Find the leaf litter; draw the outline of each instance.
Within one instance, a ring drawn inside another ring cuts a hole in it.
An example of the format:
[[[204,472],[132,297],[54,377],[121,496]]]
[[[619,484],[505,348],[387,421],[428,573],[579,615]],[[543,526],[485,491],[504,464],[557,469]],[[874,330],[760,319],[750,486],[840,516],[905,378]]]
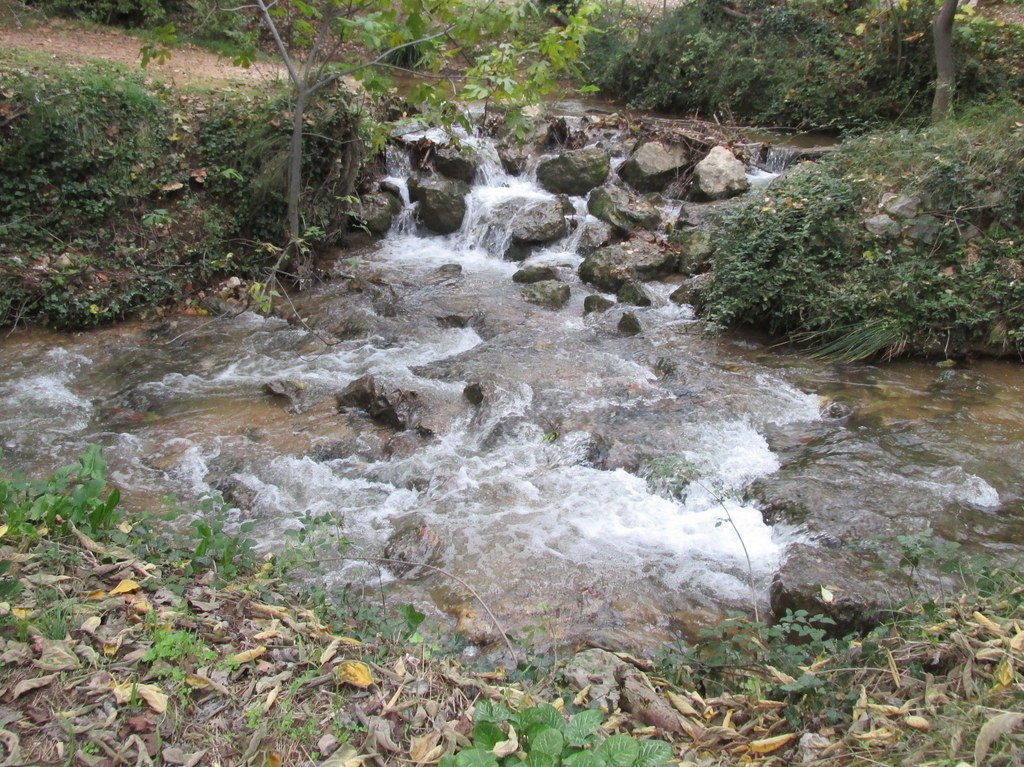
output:
[[[77,531],[72,543],[63,542],[60,558],[23,552],[9,536],[0,541],[0,558],[16,564],[9,574],[22,586],[14,604],[0,602],[0,765],[171,765],[360,767],[374,765],[428,765],[471,745],[474,705],[483,700],[500,701],[513,710],[547,700],[556,707],[601,708],[603,733],[662,738],[672,743],[675,763],[689,767],[719,764],[898,764],[1013,765],[1024,755],[1023,716],[1024,617],[1020,596],[953,602],[930,623],[903,634],[897,621],[876,641],[875,662],[865,663],[868,640],[854,640],[836,657],[817,658],[804,675],[856,693],[852,707],[833,706],[830,718],[804,694],[780,694],[780,685],[794,685],[794,677],[766,663],[734,669],[719,680],[716,695],[680,659],[676,682],[660,677],[649,662],[618,653],[615,679],[590,679],[584,684],[557,682],[555,677],[512,683],[502,670],[475,673],[447,657],[428,655],[423,644],[407,645],[379,637],[367,643],[334,631],[290,587],[258,573],[218,586],[213,573],[187,579],[175,577],[169,564],[141,561],[128,548],[109,549]],[[515,757],[519,743],[513,730],[501,744],[503,756]],[[610,707],[607,691],[616,686],[622,697]]]

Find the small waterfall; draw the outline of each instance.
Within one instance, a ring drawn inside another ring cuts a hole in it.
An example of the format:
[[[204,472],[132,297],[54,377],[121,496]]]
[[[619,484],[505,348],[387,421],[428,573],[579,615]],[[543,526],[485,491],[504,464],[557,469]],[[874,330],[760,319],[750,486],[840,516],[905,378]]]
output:
[[[801,152],[800,148],[789,146],[770,146],[764,153],[764,159],[758,164],[760,168],[769,173],[780,174],[790,166],[796,162],[800,156]]]

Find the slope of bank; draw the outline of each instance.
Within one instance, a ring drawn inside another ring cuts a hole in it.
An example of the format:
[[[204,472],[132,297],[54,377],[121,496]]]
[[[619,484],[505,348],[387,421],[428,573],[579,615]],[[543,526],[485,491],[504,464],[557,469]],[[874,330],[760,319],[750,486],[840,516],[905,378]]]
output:
[[[914,600],[866,637],[832,638],[822,617],[791,613],[773,627],[738,617],[707,630],[695,645],[668,648],[654,661],[594,648],[560,657],[540,656],[499,641],[473,664],[463,640],[423,621],[412,606],[379,606],[384,595],[330,594],[317,587],[316,558],[344,554],[323,530],[306,529],[274,556],[257,557],[247,529],[232,527],[220,506],[124,519],[99,450],[92,448],[46,481],[0,474],[0,688],[4,697],[0,756],[7,765],[301,765],[440,764],[444,767],[543,765],[627,766],[797,763],[821,765],[934,763],[1018,764],[1024,747],[1021,666],[1024,638],[1024,589],[1019,572],[972,568],[959,558],[946,561],[964,583],[964,593],[943,603]]]

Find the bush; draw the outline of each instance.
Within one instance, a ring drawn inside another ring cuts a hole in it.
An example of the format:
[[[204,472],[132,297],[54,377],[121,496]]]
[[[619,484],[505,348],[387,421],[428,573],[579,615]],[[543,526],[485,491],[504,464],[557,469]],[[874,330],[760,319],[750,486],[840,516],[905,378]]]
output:
[[[168,0],[30,0],[29,4],[40,8],[44,13],[86,20],[109,25],[119,25],[137,27],[154,24],[163,19],[166,13]]]
[[[703,295],[705,317],[720,325],[757,325],[811,344],[828,356],[851,360],[880,354],[894,356],[907,352],[955,356],[978,350],[988,353],[1024,351],[1024,258],[1020,246],[1024,232],[1024,128],[1019,121],[1020,106],[1012,103],[973,110],[961,118],[921,131],[896,131],[847,141],[830,161],[802,165],[726,216],[716,237],[713,280]],[[922,209],[915,220],[932,228],[929,238],[874,237],[865,230],[863,220],[876,213],[884,192],[918,196]]]
[[[931,39],[932,5],[928,3],[895,3],[886,11],[852,8],[840,3],[799,2],[782,4],[753,0],[732,4],[740,9],[732,12],[717,0],[695,0],[652,20],[632,20],[610,15],[601,26],[609,30],[590,41],[585,63],[587,76],[607,94],[630,93],[633,106],[781,126],[854,129],[885,121],[913,119],[928,114],[933,91],[934,69]],[[1024,35],[1019,28],[972,18],[957,22],[958,96],[963,100],[986,94],[1001,93],[1024,86]]]

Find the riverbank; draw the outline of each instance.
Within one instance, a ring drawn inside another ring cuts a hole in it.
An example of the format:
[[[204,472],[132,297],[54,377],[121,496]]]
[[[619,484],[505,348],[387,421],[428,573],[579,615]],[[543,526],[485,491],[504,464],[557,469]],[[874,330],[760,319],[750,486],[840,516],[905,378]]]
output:
[[[966,590],[947,602],[913,601],[866,636],[833,639],[820,615],[792,614],[773,627],[738,618],[707,629],[695,644],[668,648],[654,660],[596,649],[542,656],[496,639],[477,660],[467,660],[459,639],[425,623],[415,608],[377,604],[377,597],[326,593],[294,575],[330,538],[310,529],[272,557],[256,557],[246,526],[229,532],[217,509],[124,517],[98,451],[93,449],[49,480],[29,481],[0,474],[0,570],[0,645],[3,655],[0,683],[7,713],[0,736],[4,764],[297,765],[437,764],[446,765],[590,764],[613,765],[807,764],[824,765],[938,763],[1015,764],[1024,746],[1020,661],[1024,638],[1024,587],[1016,570],[971,569],[969,561],[951,559]]]

